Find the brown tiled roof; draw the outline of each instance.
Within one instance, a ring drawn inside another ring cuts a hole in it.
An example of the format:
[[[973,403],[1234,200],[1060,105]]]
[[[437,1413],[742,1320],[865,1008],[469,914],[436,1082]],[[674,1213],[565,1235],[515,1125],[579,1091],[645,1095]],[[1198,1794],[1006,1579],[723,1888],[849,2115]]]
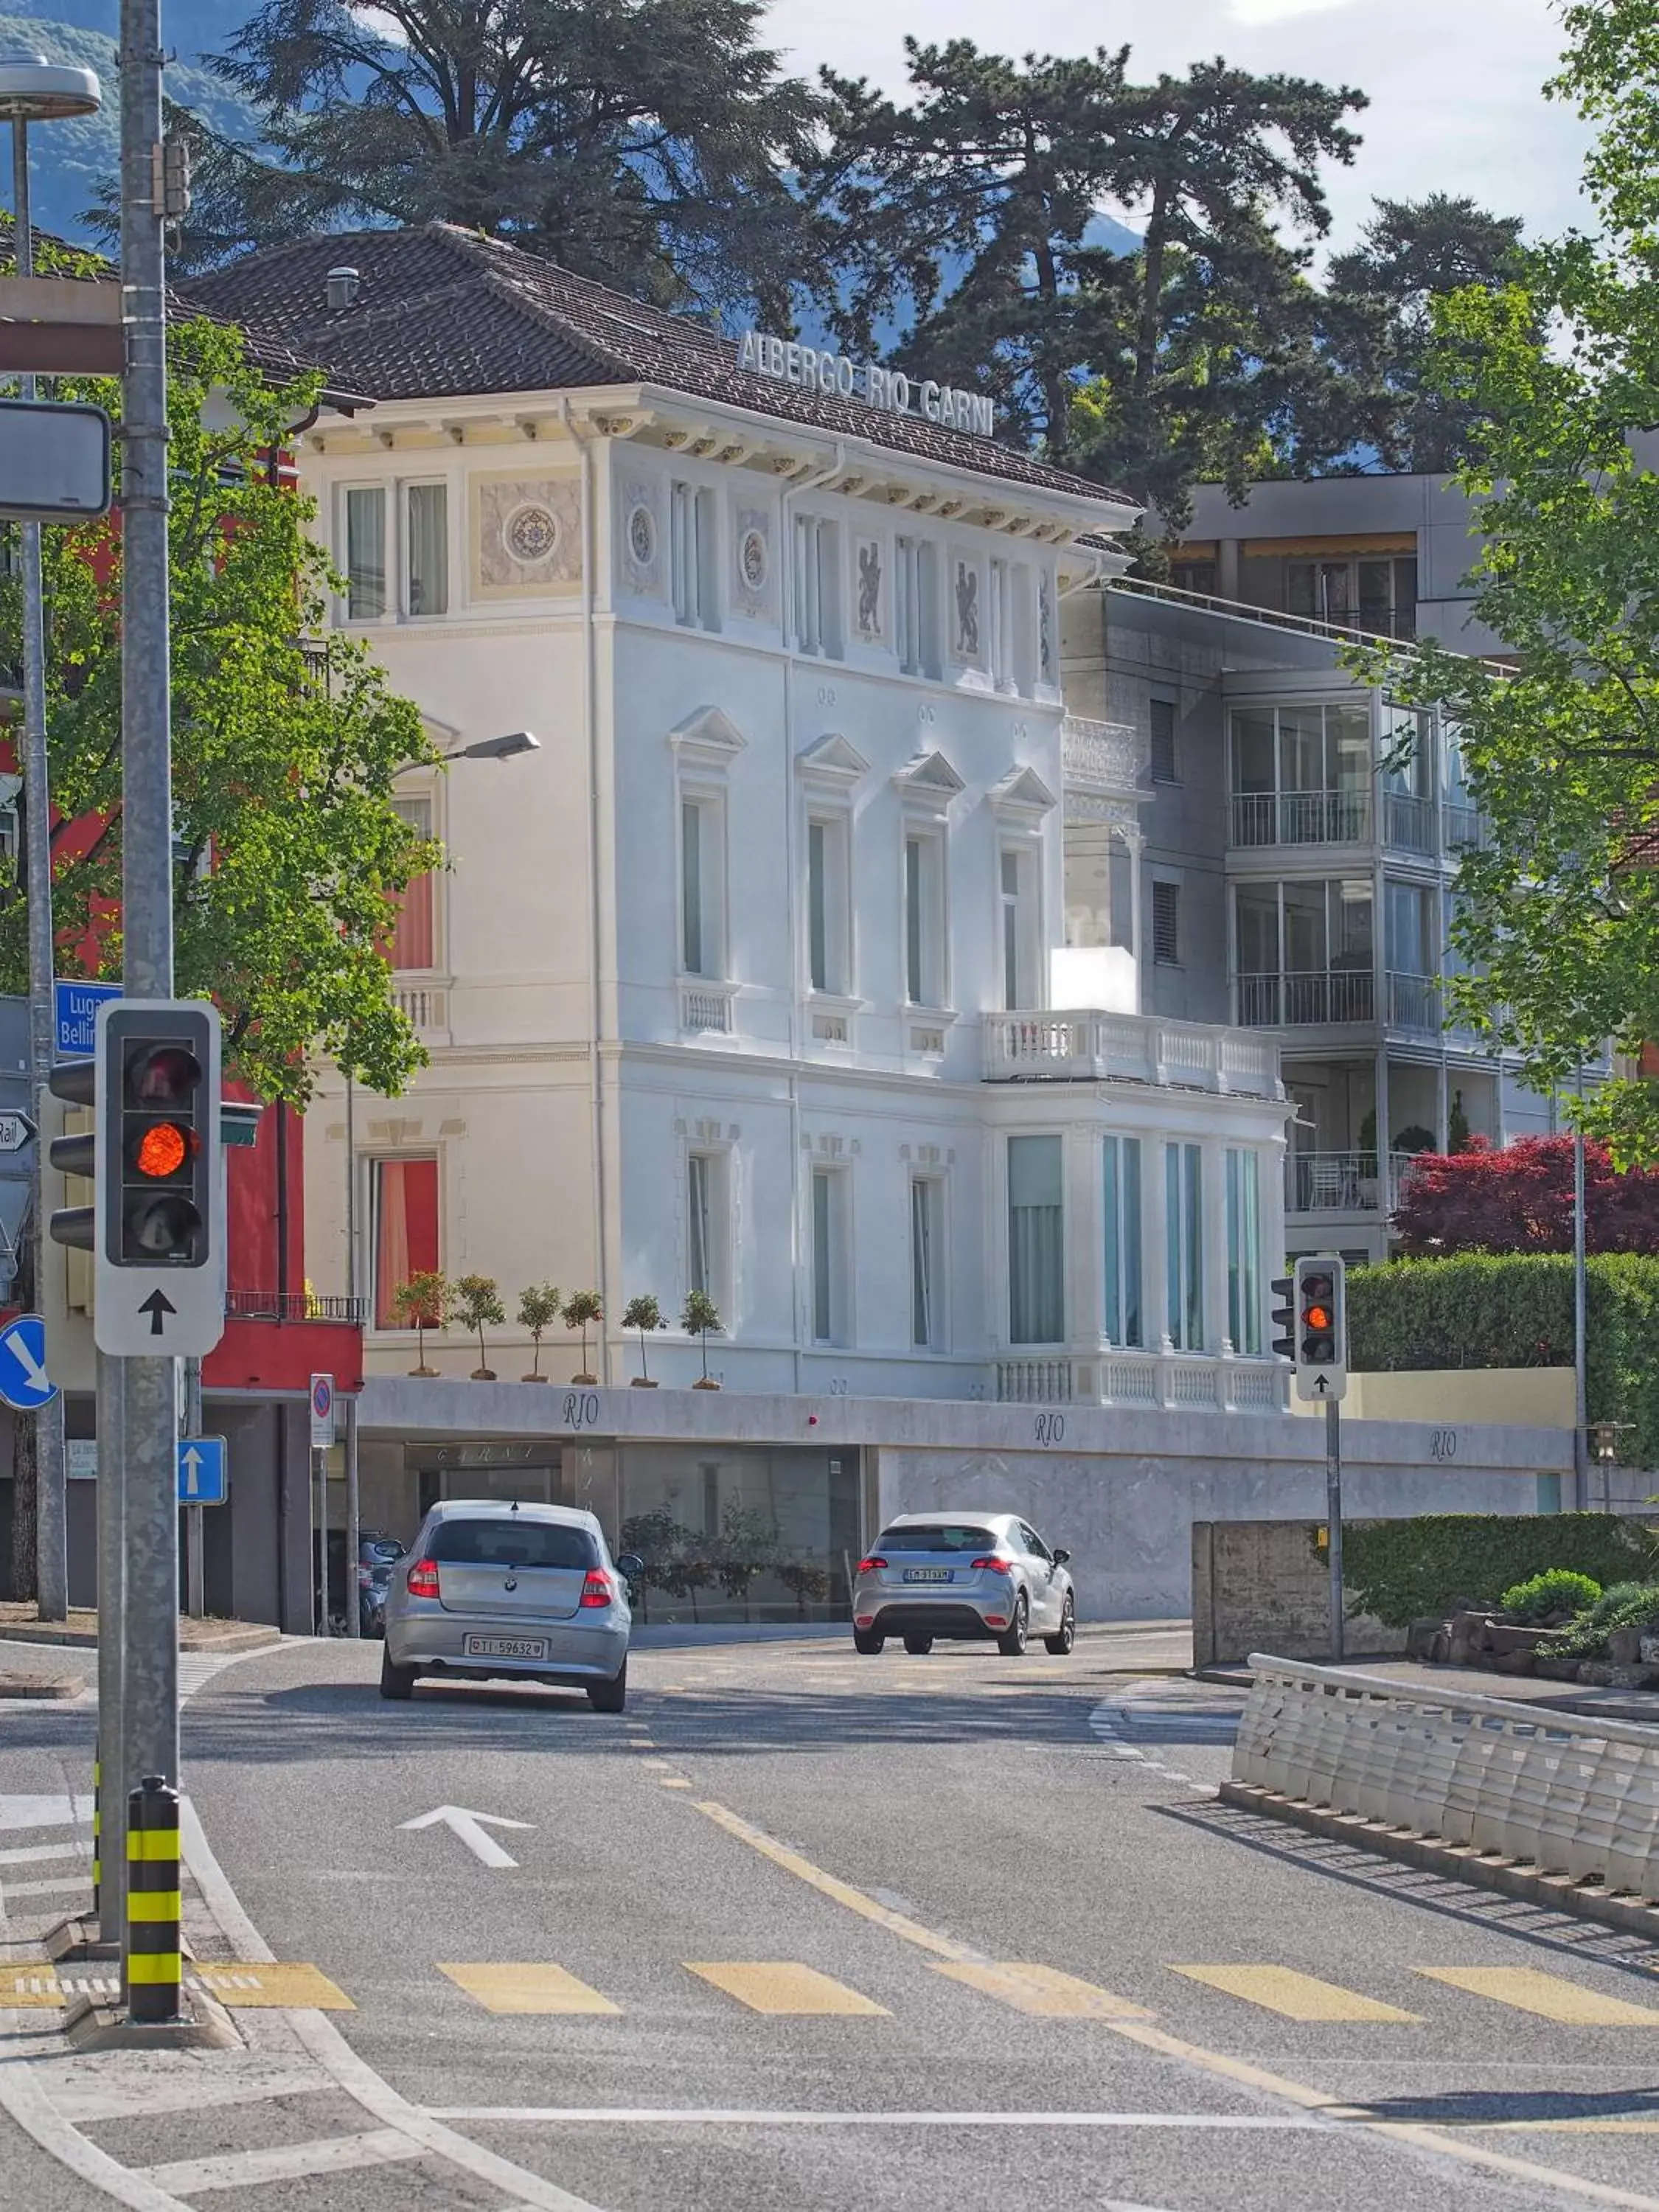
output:
[[[775,381],[738,368],[736,345],[701,324],[631,299],[508,244],[440,222],[419,228],[324,234],[250,255],[184,288],[211,311],[279,335],[307,358],[323,362],[333,380],[378,399],[438,398],[611,384],[648,384],[860,439],[951,467],[1101,502],[1123,496],[993,441]],[[352,307],[331,311],[325,297],[327,271],[339,265],[357,270],[362,287]]]

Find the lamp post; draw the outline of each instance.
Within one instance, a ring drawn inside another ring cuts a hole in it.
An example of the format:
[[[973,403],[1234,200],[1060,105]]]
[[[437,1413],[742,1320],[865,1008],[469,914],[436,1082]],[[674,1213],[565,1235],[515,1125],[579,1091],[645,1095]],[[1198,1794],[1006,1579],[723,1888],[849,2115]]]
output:
[[[21,528],[24,719],[22,757],[25,803],[31,1087],[36,1129],[46,1130],[47,1085],[53,1053],[52,1002],[54,963],[52,892],[51,814],[46,706],[46,665],[40,524],[25,520]],[[33,247],[29,195],[27,138],[28,125],[94,113],[101,103],[98,78],[91,70],[52,64],[40,56],[0,61],[0,118],[10,123],[13,154],[15,271],[21,280],[33,276]],[[36,1594],[39,1619],[62,1621],[67,1613],[67,1553],[64,1411],[61,1393],[34,1414],[36,1486]],[[33,1177],[32,1244],[35,1302],[41,1300],[47,1212],[45,1203],[46,1142],[37,1135]],[[35,379],[27,371],[19,376],[19,396],[27,402],[35,398]]]

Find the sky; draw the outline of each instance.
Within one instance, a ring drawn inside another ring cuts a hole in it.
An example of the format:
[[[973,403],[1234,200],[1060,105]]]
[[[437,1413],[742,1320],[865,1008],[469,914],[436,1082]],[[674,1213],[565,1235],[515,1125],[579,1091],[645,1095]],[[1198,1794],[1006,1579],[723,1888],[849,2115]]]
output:
[[[987,51],[1071,54],[1130,43],[1132,70],[1150,76],[1217,55],[1257,72],[1297,75],[1365,91],[1372,103],[1356,121],[1364,139],[1351,168],[1326,167],[1334,246],[1346,246],[1367,218],[1372,197],[1419,198],[1434,190],[1469,195],[1500,214],[1521,214],[1530,236],[1551,236],[1586,218],[1577,182],[1585,133],[1571,110],[1542,97],[1541,84],[1553,73],[1561,44],[1559,20],[1549,0],[1167,0],[1131,7],[1118,0],[1020,0],[1014,38],[1006,0],[842,0],[830,10],[816,0],[775,0],[765,33],[803,72],[823,62],[899,93],[906,84],[902,38],[907,30],[924,43],[964,37]]]

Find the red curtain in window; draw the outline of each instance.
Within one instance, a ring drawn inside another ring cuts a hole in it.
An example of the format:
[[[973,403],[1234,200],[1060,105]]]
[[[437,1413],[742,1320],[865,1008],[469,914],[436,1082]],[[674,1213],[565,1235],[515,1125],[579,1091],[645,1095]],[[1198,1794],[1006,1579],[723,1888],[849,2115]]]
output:
[[[435,967],[435,906],[434,878],[429,874],[415,878],[404,890],[390,898],[393,918],[388,957],[394,970],[425,970]]]
[[[435,1159],[385,1160],[376,1163],[375,1267],[375,1324],[379,1328],[398,1326],[392,1312],[392,1297],[398,1286],[414,1273],[436,1270],[439,1266],[438,1199],[438,1164]]]

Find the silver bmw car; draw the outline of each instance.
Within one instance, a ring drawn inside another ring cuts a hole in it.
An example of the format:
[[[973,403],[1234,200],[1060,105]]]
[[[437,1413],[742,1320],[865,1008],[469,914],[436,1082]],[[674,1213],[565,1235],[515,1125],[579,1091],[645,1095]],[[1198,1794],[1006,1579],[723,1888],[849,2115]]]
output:
[[[538,1503],[449,1499],[430,1509],[411,1547],[393,1568],[386,1601],[380,1693],[388,1699],[408,1699],[418,1678],[514,1679],[582,1686],[596,1711],[612,1713],[624,1710],[631,1615],[627,1583],[644,1570],[633,1554],[612,1563],[599,1522],[591,1512]]]
[[[1051,1551],[1029,1523],[1009,1513],[902,1514],[889,1523],[858,1568],[853,1595],[854,1646],[862,1655],[879,1654],[888,1636],[901,1637],[907,1652],[925,1655],[936,1639],[993,1639],[1007,1656],[1022,1654],[1030,1636],[1040,1634],[1051,1654],[1069,1654],[1075,1641],[1075,1595],[1065,1548]]]

